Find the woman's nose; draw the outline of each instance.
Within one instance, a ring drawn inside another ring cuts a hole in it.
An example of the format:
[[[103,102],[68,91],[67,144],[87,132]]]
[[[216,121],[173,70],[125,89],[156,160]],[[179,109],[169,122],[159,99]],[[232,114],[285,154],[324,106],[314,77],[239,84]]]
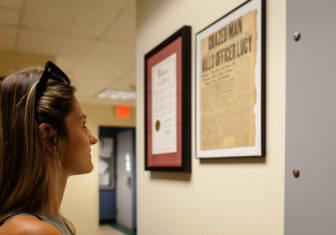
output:
[[[89,137],[90,145],[93,145],[97,143],[98,141],[97,137],[89,130]]]

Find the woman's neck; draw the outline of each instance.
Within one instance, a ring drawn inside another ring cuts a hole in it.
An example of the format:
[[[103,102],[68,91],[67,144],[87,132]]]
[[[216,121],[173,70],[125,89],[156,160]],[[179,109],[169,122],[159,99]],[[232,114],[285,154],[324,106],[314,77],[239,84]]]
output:
[[[59,177],[54,177],[54,174],[50,176],[48,185],[49,185],[48,195],[49,199],[49,204],[47,207],[42,210],[49,214],[58,215],[60,214],[60,209],[63,198],[64,193],[67,182],[67,176],[60,179],[56,179]]]

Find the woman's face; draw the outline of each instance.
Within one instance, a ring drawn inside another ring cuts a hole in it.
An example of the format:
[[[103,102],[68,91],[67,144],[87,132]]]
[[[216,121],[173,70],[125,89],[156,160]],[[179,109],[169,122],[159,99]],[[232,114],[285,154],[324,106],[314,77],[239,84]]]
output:
[[[78,174],[90,173],[93,169],[93,165],[91,159],[91,151],[90,146],[97,143],[97,138],[94,136],[86,125],[86,116],[83,111],[77,99],[75,97],[74,102],[74,110],[66,117],[65,121],[69,136],[68,143],[65,144],[65,149],[64,154],[62,160],[62,165],[64,173],[68,176]]]

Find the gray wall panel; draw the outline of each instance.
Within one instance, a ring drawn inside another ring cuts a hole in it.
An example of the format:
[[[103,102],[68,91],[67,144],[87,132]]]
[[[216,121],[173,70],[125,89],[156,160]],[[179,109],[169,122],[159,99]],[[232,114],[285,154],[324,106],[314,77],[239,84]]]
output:
[[[285,235],[336,234],[336,107],[336,26],[336,1],[296,0],[287,0],[287,9],[286,94],[286,136],[285,191]],[[292,173],[293,168],[300,168],[301,174],[299,178],[295,178]],[[293,36],[295,32],[302,32],[300,41],[294,41]]]

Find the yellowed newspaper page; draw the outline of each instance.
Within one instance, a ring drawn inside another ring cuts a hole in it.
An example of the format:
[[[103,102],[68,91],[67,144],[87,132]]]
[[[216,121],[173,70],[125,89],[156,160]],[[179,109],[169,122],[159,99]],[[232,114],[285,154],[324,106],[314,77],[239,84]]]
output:
[[[256,59],[257,33],[256,29],[257,17],[257,10],[253,10],[234,20],[217,31],[205,38],[201,41],[200,88],[200,150],[209,150],[251,146],[255,146],[255,118],[254,107],[256,103],[255,71]]]

